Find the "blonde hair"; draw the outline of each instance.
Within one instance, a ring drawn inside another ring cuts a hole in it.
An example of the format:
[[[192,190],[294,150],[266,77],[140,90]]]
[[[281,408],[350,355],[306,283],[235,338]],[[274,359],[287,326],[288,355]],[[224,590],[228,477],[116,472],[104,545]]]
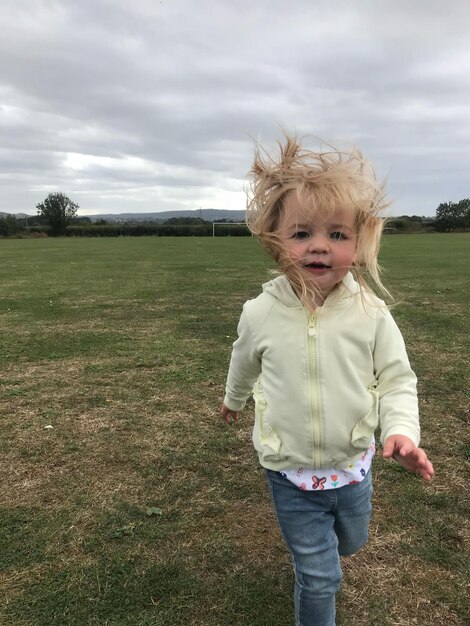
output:
[[[281,272],[285,273],[303,302],[312,302],[316,293],[315,289],[307,284],[305,270],[289,259],[278,231],[279,224],[287,195],[295,190],[307,213],[328,212],[339,208],[353,212],[357,236],[356,261],[351,269],[362,289],[372,291],[363,275],[364,269],[381,294],[391,297],[381,281],[378,257],[381,236],[385,220],[380,214],[388,204],[385,196],[384,185],[378,183],[372,166],[356,147],[346,152],[330,147],[330,151],[316,152],[305,149],[296,138],[285,134],[285,143],[278,142],[279,155],[271,157],[258,144],[255,149],[255,157],[250,173],[252,179],[248,193],[246,221],[251,231],[259,240],[264,249],[279,265]]]

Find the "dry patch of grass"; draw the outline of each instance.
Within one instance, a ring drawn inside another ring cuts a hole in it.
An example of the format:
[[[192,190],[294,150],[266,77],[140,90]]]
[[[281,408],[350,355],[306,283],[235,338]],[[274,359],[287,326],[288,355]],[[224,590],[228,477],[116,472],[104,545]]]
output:
[[[218,417],[226,369],[242,301],[256,294],[266,275],[266,262],[253,241],[156,241],[72,242],[78,264],[69,263],[70,247],[45,240],[34,244],[54,246],[56,268],[50,267],[49,288],[37,293],[34,271],[15,295],[13,281],[5,280],[9,311],[2,311],[4,349],[0,360],[0,415],[2,421],[0,519],[1,589],[5,599],[0,621],[12,626],[115,625],[273,626],[291,623],[292,568],[272,510],[267,487],[251,446],[252,405],[248,406],[237,426],[229,427]],[[434,460],[438,474],[428,486],[376,455],[374,509],[370,543],[358,554],[344,561],[345,580],[339,601],[338,624],[388,626],[412,624],[465,625],[468,535],[467,481],[464,470],[468,459],[467,429],[468,403],[464,380],[466,330],[461,322],[469,304],[446,291],[446,300],[417,284],[415,297],[403,288],[402,296],[422,304],[396,308],[420,382],[424,445]],[[24,276],[28,277],[28,261],[34,267],[34,254],[24,260]],[[92,246],[95,260],[88,265],[89,250],[79,246]],[[120,259],[115,272],[109,258]],[[429,257],[421,259],[429,271]],[[67,262],[61,281],[60,266]]]

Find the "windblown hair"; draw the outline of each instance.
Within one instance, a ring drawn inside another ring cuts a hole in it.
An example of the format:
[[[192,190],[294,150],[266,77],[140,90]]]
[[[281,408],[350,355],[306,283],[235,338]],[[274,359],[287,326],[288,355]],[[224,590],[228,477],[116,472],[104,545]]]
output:
[[[377,182],[373,168],[356,147],[345,153],[331,147],[330,151],[316,152],[305,149],[294,136],[285,135],[285,143],[278,142],[279,154],[271,157],[258,145],[255,149],[255,158],[250,172],[251,182],[248,194],[246,221],[251,231],[259,240],[264,249],[278,264],[280,269],[288,278],[303,302],[311,302],[316,290],[307,284],[305,270],[289,259],[279,233],[279,224],[287,195],[291,192],[296,192],[306,215],[331,212],[337,209],[347,210],[353,213],[357,234],[356,262],[351,269],[362,288],[367,291],[372,291],[363,275],[365,271],[381,294],[391,297],[380,279],[378,256],[381,236],[385,221],[381,214],[388,205],[385,195],[384,185]]]

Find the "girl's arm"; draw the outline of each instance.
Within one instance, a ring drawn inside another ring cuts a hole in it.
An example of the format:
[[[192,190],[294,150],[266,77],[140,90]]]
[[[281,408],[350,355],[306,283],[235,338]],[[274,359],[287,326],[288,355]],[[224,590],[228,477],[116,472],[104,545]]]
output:
[[[225,396],[221,411],[223,418],[228,422],[238,419],[238,413],[244,406],[261,371],[261,360],[251,328],[248,321],[245,304],[238,326],[238,339],[234,342],[232,352],[226,385]]]
[[[383,445],[388,437],[400,435],[405,436],[418,447],[420,439],[420,432],[416,377],[410,365],[403,338],[399,329],[390,312],[387,311],[381,314],[377,322],[374,351],[373,355],[375,374],[379,396],[379,420],[381,431],[381,441]]]
[[[430,480],[434,473],[433,465],[429,460],[425,451],[418,447],[420,435],[418,404],[416,385],[416,377],[410,366],[402,335],[391,315],[388,311],[378,322],[374,359],[380,402],[380,424],[382,432],[383,454],[384,458],[393,458],[408,471],[419,474],[426,480]]]

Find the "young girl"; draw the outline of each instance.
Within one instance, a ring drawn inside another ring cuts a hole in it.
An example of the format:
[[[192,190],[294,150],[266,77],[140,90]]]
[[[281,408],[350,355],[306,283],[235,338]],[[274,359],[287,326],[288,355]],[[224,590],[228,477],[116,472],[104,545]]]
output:
[[[380,215],[386,204],[383,187],[377,184],[372,168],[356,149],[346,154],[335,150],[322,153],[308,151],[288,136],[277,157],[271,158],[257,150],[252,170],[253,179],[247,213],[247,224],[279,266],[280,275],[263,285],[263,293],[244,305],[232,354],[221,416],[228,422],[236,419],[251,392],[255,401],[254,445],[266,474],[280,528],[291,553],[295,572],[294,614],[298,626],[335,626],[335,596],[341,580],[340,556],[352,555],[366,543],[370,518],[372,489],[370,468],[374,451],[374,431],[380,426],[384,458],[392,457],[405,468],[429,481],[435,472],[424,451],[418,447],[420,435],[415,374],[411,371],[402,336],[384,302],[374,295],[362,275],[363,269],[379,291],[387,293],[380,280],[377,258],[384,221]]]

